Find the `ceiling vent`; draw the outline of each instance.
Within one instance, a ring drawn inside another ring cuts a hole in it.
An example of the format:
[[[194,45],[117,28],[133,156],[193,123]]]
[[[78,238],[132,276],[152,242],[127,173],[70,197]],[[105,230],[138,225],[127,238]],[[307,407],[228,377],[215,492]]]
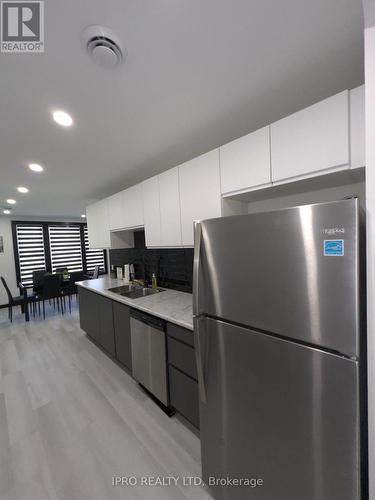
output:
[[[81,38],[84,49],[98,66],[109,69],[113,69],[119,65],[123,59],[123,51],[120,42],[114,33],[108,28],[96,25],[92,25],[85,29]]]

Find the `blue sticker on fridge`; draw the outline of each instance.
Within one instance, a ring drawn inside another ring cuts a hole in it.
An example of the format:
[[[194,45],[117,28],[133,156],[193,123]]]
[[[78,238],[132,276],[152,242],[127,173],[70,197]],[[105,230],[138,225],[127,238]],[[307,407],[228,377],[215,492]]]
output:
[[[344,240],[340,239],[338,240],[324,240],[324,255],[327,256],[343,256],[344,254]]]

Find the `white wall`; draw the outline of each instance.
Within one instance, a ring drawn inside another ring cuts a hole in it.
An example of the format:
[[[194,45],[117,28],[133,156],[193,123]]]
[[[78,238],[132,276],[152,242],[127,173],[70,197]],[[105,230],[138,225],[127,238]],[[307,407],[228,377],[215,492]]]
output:
[[[4,249],[4,253],[0,253],[0,276],[3,276],[7,282],[9,287],[14,295],[19,295],[19,291],[17,287],[14,257],[11,224],[9,218],[5,217],[0,217],[0,234],[3,238]],[[6,293],[2,284],[0,282],[0,305],[8,302]]]
[[[370,500],[375,500],[375,305],[375,211],[375,26],[365,28],[365,74],[366,96],[366,198],[367,220],[367,314],[368,362],[368,395],[369,417],[369,456]]]

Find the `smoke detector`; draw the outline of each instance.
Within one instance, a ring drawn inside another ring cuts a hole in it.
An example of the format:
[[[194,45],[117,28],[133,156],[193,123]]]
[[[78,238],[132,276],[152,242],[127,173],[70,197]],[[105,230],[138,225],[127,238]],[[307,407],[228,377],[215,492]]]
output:
[[[98,66],[109,69],[113,69],[120,64],[123,59],[123,51],[119,38],[108,28],[97,25],[93,25],[86,28],[83,32],[81,38],[82,44],[84,49]]]

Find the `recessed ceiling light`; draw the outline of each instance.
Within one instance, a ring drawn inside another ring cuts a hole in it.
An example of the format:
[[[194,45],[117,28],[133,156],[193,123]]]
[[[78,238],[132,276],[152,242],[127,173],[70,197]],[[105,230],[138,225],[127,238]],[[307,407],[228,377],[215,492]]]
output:
[[[87,215],[83,214],[82,213],[81,218],[86,218],[86,216]]]
[[[29,189],[25,187],[21,186],[19,187],[17,187],[18,192],[23,193],[28,193]]]
[[[42,166],[38,164],[34,163],[30,163],[29,166],[30,170],[34,171],[35,172],[42,172],[44,170]]]
[[[6,200],[7,204],[13,205],[16,204],[16,200],[12,199],[8,199]]]
[[[7,215],[11,213],[12,212],[8,209],[4,209],[3,212],[3,213]]]
[[[67,113],[63,111],[59,110],[55,110],[52,115],[55,122],[62,126],[67,127],[71,126],[73,124],[73,120],[71,116]]]

